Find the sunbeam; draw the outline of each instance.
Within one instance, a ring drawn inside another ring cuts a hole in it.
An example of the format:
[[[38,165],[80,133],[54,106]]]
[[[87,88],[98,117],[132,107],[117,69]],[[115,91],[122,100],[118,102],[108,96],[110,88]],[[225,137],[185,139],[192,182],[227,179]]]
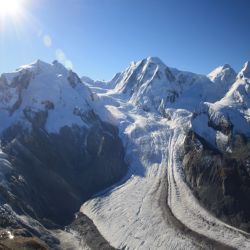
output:
[[[3,18],[7,17],[18,18],[18,17],[22,12],[22,8],[23,0],[0,0],[0,17]]]

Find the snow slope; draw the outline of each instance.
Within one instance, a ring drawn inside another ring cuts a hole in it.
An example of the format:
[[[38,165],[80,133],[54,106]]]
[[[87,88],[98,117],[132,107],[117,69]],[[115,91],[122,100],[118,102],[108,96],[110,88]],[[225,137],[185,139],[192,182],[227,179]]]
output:
[[[235,82],[237,74],[231,66],[227,64],[218,67],[208,74],[209,79],[213,82],[217,83],[219,85],[227,91],[228,91],[232,84]]]
[[[35,112],[48,110],[48,117],[45,126],[48,132],[57,132],[63,126],[75,124],[80,125],[84,125],[80,115],[92,109],[91,104],[93,101],[93,97],[91,91],[85,86],[74,72],[68,70],[62,65],[56,61],[52,65],[39,60],[36,62],[29,65],[23,66],[13,73],[2,74],[0,80],[0,122],[1,120],[0,132],[14,123],[20,123],[24,126],[30,127],[30,124],[24,116],[24,111]]]
[[[228,89],[222,81],[217,80],[215,81],[209,77],[206,76],[178,70],[167,66],[158,58],[154,57],[149,57],[138,62],[134,62],[123,72],[119,74],[115,81],[115,84],[111,84],[111,87],[115,85],[114,89],[110,90],[110,93],[123,95],[126,98],[133,104],[142,108],[146,111],[154,111],[159,110],[159,107],[173,107],[177,102],[180,107],[181,103],[176,101],[181,99],[185,107],[189,106],[189,109],[193,110],[197,104],[197,100],[213,102],[223,97]],[[224,80],[232,80],[234,73],[233,69],[225,70],[222,72],[220,77]]]
[[[209,104],[204,102],[208,100],[215,102],[214,106],[219,106],[216,101],[225,103],[224,98],[228,99],[231,92],[242,84],[242,79],[237,78],[235,83],[223,82],[228,73],[228,67],[221,68],[208,77],[179,71],[174,69],[167,68],[171,72],[171,77],[165,73],[161,82],[156,72],[162,72],[166,67],[160,60],[153,58],[147,58],[140,62],[132,63],[128,69],[121,74],[113,90],[105,89],[98,92],[99,102],[109,110],[109,114],[101,112],[102,118],[114,123],[119,126],[120,135],[126,148],[126,159],[129,164],[129,172],[125,178],[115,186],[98,194],[92,199],[82,205],[81,211],[91,218],[103,236],[116,248],[135,249],[250,249],[250,235],[237,229],[227,225],[214,217],[200,205],[183,179],[182,165],[180,160],[183,150],[183,143],[189,129],[201,129],[201,134],[208,127],[205,113]],[[169,90],[175,90],[179,96],[172,102],[167,102],[166,96]],[[161,99],[165,99],[163,109],[167,117],[155,108],[162,103]],[[193,111],[198,112],[196,128],[193,119]],[[184,78],[182,86],[175,79],[181,76]],[[235,73],[230,69],[230,74],[229,81],[233,80]],[[213,131],[206,136],[213,136]],[[223,116],[216,116],[219,120]],[[144,100],[149,97],[149,102]]]

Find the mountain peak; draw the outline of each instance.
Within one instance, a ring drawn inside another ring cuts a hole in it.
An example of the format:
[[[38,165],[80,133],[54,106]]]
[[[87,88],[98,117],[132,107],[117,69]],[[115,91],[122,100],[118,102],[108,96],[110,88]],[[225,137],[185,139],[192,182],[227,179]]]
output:
[[[156,57],[154,57],[150,56],[146,58],[147,62],[149,62],[157,64],[164,64],[160,58]]]
[[[208,74],[208,78],[213,82],[222,84],[225,83],[229,84],[230,85],[235,81],[236,77],[236,73],[234,69],[228,64],[225,64],[216,68],[210,73]]]
[[[222,69],[232,69],[231,65],[229,64],[224,64],[222,67]]]
[[[77,74],[71,71],[66,69],[63,65],[56,61],[51,64],[38,60],[33,63],[22,66],[15,72],[2,74],[0,81],[2,88],[0,92],[0,110],[4,110],[6,112],[0,112],[0,120],[13,121],[17,121],[25,125],[32,118],[23,116],[24,113],[35,114],[42,112],[46,115],[46,122],[42,125],[46,126],[47,131],[54,132],[58,132],[62,126],[77,124],[82,126],[83,122],[81,118],[81,114],[91,109],[90,105],[92,93],[81,81]],[[0,132],[4,128],[0,127]]]
[[[69,71],[70,70],[67,70],[65,66],[56,60],[51,63],[53,64],[45,62],[39,59],[34,62],[29,64],[20,66],[17,70],[17,71],[28,70],[36,74],[42,73],[43,72],[47,74],[48,73],[54,73],[66,75]]]
[[[250,61],[246,61],[244,65],[244,67],[250,67]]]
[[[50,64],[43,61],[39,59],[37,59],[37,60],[29,64],[22,65],[16,70],[19,71],[25,69],[43,68],[47,68],[51,66]]]
[[[246,78],[250,78],[250,61],[249,61],[245,62],[245,63],[243,67],[239,73],[238,76],[241,78],[245,77]]]
[[[208,75],[217,74],[225,70],[233,70],[234,72],[234,69],[230,66],[232,65],[226,64],[222,65],[221,65],[217,67],[208,74]]]
[[[29,64],[23,65],[20,66],[17,70],[17,71],[26,70],[39,71],[44,70],[48,71],[47,70],[51,69],[52,65],[39,59],[37,59],[37,60]]]

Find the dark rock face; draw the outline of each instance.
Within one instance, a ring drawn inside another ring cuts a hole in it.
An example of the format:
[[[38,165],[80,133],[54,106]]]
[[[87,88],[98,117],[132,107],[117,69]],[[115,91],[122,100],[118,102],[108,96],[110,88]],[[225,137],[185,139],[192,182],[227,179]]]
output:
[[[10,249],[14,250],[25,249],[52,249],[59,250],[59,240],[52,235],[49,231],[36,221],[34,219],[29,225],[21,220],[16,215],[13,211],[9,205],[5,204],[5,205],[0,206],[0,223],[1,227],[0,232],[0,249]]]
[[[104,238],[100,233],[92,221],[87,216],[82,213],[78,212],[76,219],[67,227],[67,230],[71,231],[72,230],[77,233],[79,238],[83,240],[88,245],[90,249],[95,250],[115,250]]]
[[[211,115],[207,114],[208,116],[208,127],[210,127],[217,131],[219,131],[223,133],[225,135],[230,135],[233,129],[233,125],[230,121],[228,117],[221,116],[221,118],[216,123]]]
[[[73,88],[75,88],[76,87],[78,83],[82,83],[81,79],[79,78],[77,74],[72,71],[69,71],[69,73],[68,80],[70,84],[72,87]]]
[[[91,128],[87,129],[76,126],[72,127],[62,127],[59,134],[47,134],[45,130],[33,128],[32,133],[20,133],[19,127],[16,127],[17,131],[13,127],[6,131],[2,139],[4,146],[3,150],[8,156],[12,164],[13,170],[9,176],[6,176],[11,189],[11,195],[3,190],[1,193],[12,207],[20,213],[26,213],[46,224],[50,225],[49,220],[54,223],[61,225],[66,225],[72,220],[74,213],[78,211],[80,205],[95,193],[111,185],[122,177],[126,172],[127,168],[124,162],[124,155],[123,148],[118,136],[118,132],[116,128],[100,121],[94,124]]]
[[[236,135],[231,138],[230,147],[232,152],[222,152],[212,147],[208,143],[193,132],[190,132],[186,138],[185,143],[185,154],[183,160],[183,166],[186,178],[186,181],[194,192],[196,196],[205,207],[222,220],[245,231],[250,232],[250,149],[250,140],[241,135]]]
[[[11,91],[15,90],[16,94],[17,97],[12,106],[6,106],[6,108],[9,112],[10,116],[11,115],[21,106],[22,100],[22,92],[26,89],[27,89],[31,80],[33,76],[31,72],[24,70],[23,70],[21,74],[18,76],[14,77],[14,78],[12,82],[8,87],[7,81],[4,75],[0,76],[0,92],[1,102],[4,103],[8,103],[9,100],[13,97],[13,93]]]
[[[6,233],[5,232],[2,234],[0,234],[2,238],[0,241],[0,250],[18,250],[16,249],[23,250],[35,250],[33,249],[40,250],[46,250],[50,249],[46,244],[37,238],[31,237],[26,237],[18,236],[13,240],[9,239],[8,240],[7,235],[5,239],[5,235]]]

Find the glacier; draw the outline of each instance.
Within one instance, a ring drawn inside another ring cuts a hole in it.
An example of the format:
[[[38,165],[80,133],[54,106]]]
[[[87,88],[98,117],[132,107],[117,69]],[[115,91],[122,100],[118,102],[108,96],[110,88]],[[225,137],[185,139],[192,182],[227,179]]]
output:
[[[199,203],[184,180],[181,162],[184,140],[188,131],[192,128],[196,129],[192,121],[193,112],[202,112],[206,103],[218,100],[227,107],[229,103],[224,101],[224,96],[235,88],[232,84],[237,81],[236,85],[242,84],[242,80],[237,78],[236,74],[230,66],[221,66],[211,73],[207,77],[179,71],[174,69],[169,69],[172,75],[170,79],[164,76],[164,71],[169,68],[163,64],[160,59],[150,58],[132,64],[126,71],[121,73],[113,89],[106,87],[106,83],[98,88],[94,83],[93,87],[102,105],[106,106],[109,113],[99,113],[103,119],[118,125],[120,134],[126,149],[126,160],[129,164],[129,171],[120,184],[99,194],[82,205],[81,212],[91,218],[101,233],[115,248],[122,249],[250,249],[250,234],[228,225],[216,218],[203,207]],[[211,129],[211,133],[208,133],[207,121],[202,122],[202,116],[197,118],[198,122],[197,129],[206,131],[205,135],[199,133],[210,140],[216,132]],[[166,99],[166,93],[172,93],[177,91],[177,100],[172,102]],[[164,111],[169,116],[164,116],[156,109],[164,99]],[[155,77],[157,72],[163,75],[163,80]],[[246,132],[250,128],[249,124],[240,132]],[[219,111],[221,106],[215,102],[214,106]],[[145,97],[148,97],[149,102],[145,102]]]

